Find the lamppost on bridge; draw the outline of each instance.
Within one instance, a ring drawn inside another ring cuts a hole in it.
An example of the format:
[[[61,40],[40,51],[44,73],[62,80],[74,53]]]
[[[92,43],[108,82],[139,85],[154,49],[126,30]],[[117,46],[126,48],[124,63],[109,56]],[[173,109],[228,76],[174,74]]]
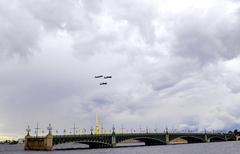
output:
[[[149,131],[147,127],[146,129],[146,133],[148,134],[148,130]]]
[[[91,135],[93,135],[93,127],[90,128]]]
[[[113,125],[112,129],[112,133],[116,134],[115,133],[115,126]]]
[[[38,130],[40,130],[39,125],[38,127],[38,123],[37,122],[37,127],[35,129],[36,137],[38,137]]]
[[[77,129],[74,121],[74,127],[72,128],[73,130],[73,135],[76,135],[76,131]]]
[[[83,128],[82,132],[84,135],[87,131],[85,128]]]
[[[165,132],[166,130],[166,134],[168,134],[168,128],[167,126]]]
[[[26,130],[27,132],[27,136],[30,136],[30,132],[31,130],[29,124]]]
[[[105,134],[104,129],[102,124],[101,129],[101,134]]]
[[[52,127],[50,123],[49,126],[47,128],[49,132],[49,134],[52,134]]]
[[[142,133],[141,126],[140,124],[139,129],[139,133]]]

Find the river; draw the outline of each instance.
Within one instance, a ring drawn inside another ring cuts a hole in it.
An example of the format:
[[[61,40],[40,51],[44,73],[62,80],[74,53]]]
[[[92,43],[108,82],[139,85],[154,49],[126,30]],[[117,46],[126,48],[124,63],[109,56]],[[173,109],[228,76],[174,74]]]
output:
[[[130,147],[118,148],[96,149],[90,149],[68,150],[62,150],[46,151],[48,152],[43,151],[39,152],[40,151],[24,151],[23,149],[23,145],[0,145],[0,154],[240,154],[240,142],[238,141],[233,141],[231,142],[219,142],[209,143],[187,144],[171,145],[149,146]],[[76,147],[76,144],[71,145]]]

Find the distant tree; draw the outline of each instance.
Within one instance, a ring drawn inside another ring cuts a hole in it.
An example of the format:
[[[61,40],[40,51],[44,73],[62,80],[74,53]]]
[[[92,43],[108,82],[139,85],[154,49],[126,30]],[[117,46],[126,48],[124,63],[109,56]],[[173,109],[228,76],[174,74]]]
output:
[[[229,131],[228,134],[233,134],[233,132],[231,131]]]

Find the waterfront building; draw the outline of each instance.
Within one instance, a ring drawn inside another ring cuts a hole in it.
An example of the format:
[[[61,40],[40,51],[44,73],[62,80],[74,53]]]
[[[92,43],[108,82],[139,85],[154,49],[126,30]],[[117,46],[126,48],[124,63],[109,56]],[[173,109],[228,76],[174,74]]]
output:
[[[15,140],[17,138],[15,136],[5,135],[0,135],[0,142],[11,141]]]

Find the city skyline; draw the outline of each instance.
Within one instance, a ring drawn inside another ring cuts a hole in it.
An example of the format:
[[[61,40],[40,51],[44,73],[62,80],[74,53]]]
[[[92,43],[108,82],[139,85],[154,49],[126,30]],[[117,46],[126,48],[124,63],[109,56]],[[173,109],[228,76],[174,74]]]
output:
[[[156,128],[163,130],[167,127],[182,130],[186,129],[231,130],[240,127],[240,114],[238,110],[240,106],[240,28],[240,2],[236,0],[202,0],[197,1],[185,0],[181,1],[175,0],[130,0],[115,1],[107,0],[98,1],[90,0],[72,0],[68,1],[48,0],[35,1],[27,0],[14,0],[10,2],[6,0],[1,0],[0,5],[0,110],[0,134],[11,134],[15,136],[22,136],[26,134],[25,128],[29,125],[34,127],[38,123],[43,127],[47,127],[50,122],[54,128],[62,128],[71,129],[74,122],[81,128],[95,126],[95,113],[99,112],[99,125],[110,129],[113,124],[119,127],[123,126],[127,128],[143,127]],[[104,75],[100,79],[94,77]],[[98,85],[101,83],[108,83],[105,85]],[[112,77],[105,79],[106,75]]]

